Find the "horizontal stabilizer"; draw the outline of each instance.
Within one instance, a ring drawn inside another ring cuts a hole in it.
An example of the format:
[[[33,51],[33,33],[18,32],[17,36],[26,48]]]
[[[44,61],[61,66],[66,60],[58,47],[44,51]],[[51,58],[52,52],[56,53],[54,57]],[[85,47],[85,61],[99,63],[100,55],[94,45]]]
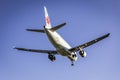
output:
[[[38,32],[45,33],[45,31],[40,29],[26,29],[27,31]]]
[[[41,53],[45,53],[50,54],[48,53],[54,54],[58,54],[57,51],[53,50],[43,50],[31,49],[23,48],[17,47],[15,47],[13,48],[19,50],[23,51],[34,52]]]
[[[66,25],[66,23],[62,23],[62,24],[56,26],[50,29],[50,30],[55,31]]]

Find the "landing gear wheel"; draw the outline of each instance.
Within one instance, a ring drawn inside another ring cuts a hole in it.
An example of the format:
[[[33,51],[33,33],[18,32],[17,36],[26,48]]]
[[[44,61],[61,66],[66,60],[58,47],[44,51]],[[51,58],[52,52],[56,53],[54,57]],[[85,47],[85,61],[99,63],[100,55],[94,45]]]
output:
[[[74,63],[72,62],[71,66],[74,66]]]
[[[73,62],[71,65],[72,66],[74,66]]]
[[[48,57],[48,59],[52,61],[52,62],[56,60],[56,58],[53,54],[49,54]]]

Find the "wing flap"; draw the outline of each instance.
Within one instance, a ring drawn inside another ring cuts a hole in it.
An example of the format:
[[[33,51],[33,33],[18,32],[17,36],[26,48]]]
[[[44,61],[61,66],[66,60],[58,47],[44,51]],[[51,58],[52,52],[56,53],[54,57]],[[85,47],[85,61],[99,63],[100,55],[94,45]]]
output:
[[[58,54],[57,51],[53,50],[40,50],[32,49],[22,48],[16,47],[13,49],[15,49],[23,51],[34,52],[41,53],[45,53],[49,54],[50,53],[54,54]]]
[[[85,48],[89,46],[102,40],[110,35],[110,33],[106,34],[100,37],[90,41],[78,46],[71,48],[70,51],[75,51],[75,52],[80,50],[81,49]]]

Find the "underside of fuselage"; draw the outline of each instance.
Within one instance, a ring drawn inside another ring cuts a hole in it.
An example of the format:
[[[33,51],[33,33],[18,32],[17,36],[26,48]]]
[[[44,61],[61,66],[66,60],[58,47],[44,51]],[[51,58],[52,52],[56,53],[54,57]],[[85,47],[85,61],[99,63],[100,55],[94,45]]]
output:
[[[48,38],[52,44],[56,49],[60,49],[65,48],[66,49],[70,49],[71,47],[58,33],[54,31],[49,30],[51,29],[46,29],[45,27],[45,31]]]
[[[71,52],[68,50],[72,47],[58,34],[58,33],[54,31],[52,31],[49,29],[45,29],[46,34],[48,38],[52,44],[56,49],[60,55],[68,57],[71,61],[76,61],[77,59],[77,54],[73,52]]]

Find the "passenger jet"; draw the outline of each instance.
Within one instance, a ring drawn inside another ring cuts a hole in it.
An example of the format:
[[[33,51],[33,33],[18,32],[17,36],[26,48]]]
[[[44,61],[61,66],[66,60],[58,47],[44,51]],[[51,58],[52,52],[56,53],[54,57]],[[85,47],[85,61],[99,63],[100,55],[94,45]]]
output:
[[[62,27],[66,25],[66,23],[63,23],[54,27],[51,26],[50,18],[49,18],[47,10],[45,6],[44,7],[45,16],[46,26],[45,24],[44,29],[26,29],[27,31],[31,31],[36,32],[45,33],[47,36],[49,40],[55,48],[57,50],[43,50],[31,49],[16,47],[14,49],[25,51],[33,52],[42,53],[47,53],[48,55],[48,59],[52,61],[52,62],[56,60],[55,54],[56,55],[61,55],[67,57],[71,62],[72,67],[74,64],[74,63],[72,62],[77,61],[78,58],[77,51],[79,51],[80,56],[84,58],[84,56],[85,58],[87,54],[86,53],[83,49],[99,41],[105,39],[103,38],[107,38],[110,34],[111,33],[108,33],[100,37],[85,43],[84,44],[73,47],[72,47],[59,35],[56,31]]]

